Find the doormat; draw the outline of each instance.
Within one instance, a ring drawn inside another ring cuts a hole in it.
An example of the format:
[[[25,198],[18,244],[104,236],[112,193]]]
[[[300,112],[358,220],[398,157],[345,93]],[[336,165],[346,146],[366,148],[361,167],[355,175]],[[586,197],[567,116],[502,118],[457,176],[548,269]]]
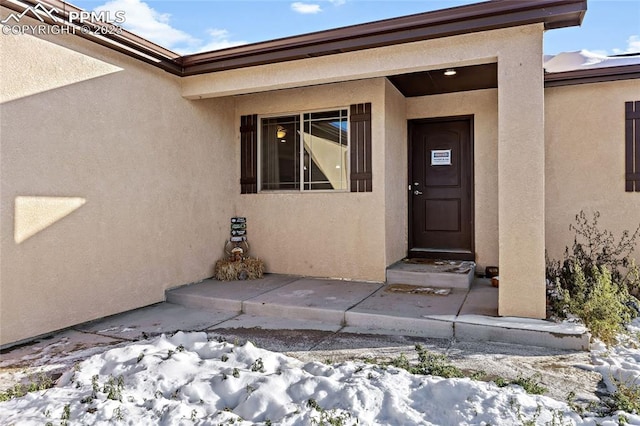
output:
[[[413,294],[432,295],[445,296],[450,295],[451,289],[447,288],[441,288],[425,287],[413,285],[405,284],[391,284],[384,290],[387,292]]]
[[[423,258],[405,258],[401,260],[405,263],[415,264],[419,264],[438,265],[438,266],[443,265],[449,264],[452,262],[446,261],[433,259]]]
[[[471,269],[468,261],[441,260],[420,258],[404,258],[401,262],[408,264],[416,264],[430,266],[436,269],[434,272],[454,273],[459,274],[465,274],[470,273]]]
[[[437,266],[458,266],[462,265],[465,261],[447,260],[430,259],[422,258],[405,258],[401,260],[403,263],[416,264],[430,265]]]

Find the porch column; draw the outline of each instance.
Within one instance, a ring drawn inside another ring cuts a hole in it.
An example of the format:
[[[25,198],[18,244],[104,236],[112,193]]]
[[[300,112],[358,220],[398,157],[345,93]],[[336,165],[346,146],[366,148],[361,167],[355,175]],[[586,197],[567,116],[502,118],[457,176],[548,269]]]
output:
[[[544,141],[544,94],[542,60],[542,27],[532,26],[509,41],[509,46],[498,58],[498,116],[499,122],[498,163],[499,267],[500,271],[499,300],[499,315],[538,318],[544,318],[546,314],[545,275],[545,253],[544,180],[545,166]]]

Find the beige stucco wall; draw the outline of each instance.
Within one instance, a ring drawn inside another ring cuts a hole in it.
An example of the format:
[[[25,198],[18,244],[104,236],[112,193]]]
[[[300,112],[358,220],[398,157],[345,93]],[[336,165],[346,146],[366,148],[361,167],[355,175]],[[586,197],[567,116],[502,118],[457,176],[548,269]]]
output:
[[[491,62],[498,62],[497,114],[498,118],[497,156],[495,166],[499,172],[497,178],[498,246],[501,277],[499,313],[503,316],[545,317],[544,253],[544,166],[544,117],[542,51],[543,24],[523,26],[332,55],[188,77],[183,80],[183,97],[198,99],[251,93],[268,92],[263,99],[268,99],[279,90],[317,84],[318,96],[326,96],[328,83],[339,81],[359,81],[387,75]],[[391,201],[391,205],[383,207],[394,211],[401,203],[381,197],[380,201]],[[485,219],[488,223],[487,233],[495,231],[495,219]],[[482,244],[493,244],[488,236],[480,236]],[[377,144],[376,156],[385,151]],[[382,229],[375,223],[376,231]]]
[[[334,192],[301,192],[274,191],[239,195],[235,204],[235,214],[246,216],[248,221],[247,234],[251,247],[251,254],[263,258],[269,272],[378,281],[383,281],[385,272],[385,212],[384,207],[385,173],[384,128],[385,84],[383,78],[346,83],[277,91],[261,94],[240,96],[236,98],[236,123],[239,129],[239,116],[247,114],[275,114],[344,107],[357,103],[372,102],[372,145],[373,191],[368,193]],[[240,153],[239,131],[236,135],[236,179],[232,190],[239,194]]]
[[[408,205],[407,186],[408,168],[406,103],[404,96],[385,78],[385,109],[384,113],[385,121],[384,127],[385,131],[384,156],[385,160],[385,248],[386,264],[389,265],[405,257],[407,253],[408,235]]]
[[[214,261],[222,255],[223,242],[228,236],[228,221],[233,212],[234,189],[237,184],[233,159],[235,154],[233,100],[191,101],[182,98],[178,79],[162,71],[76,37],[53,36],[47,41],[24,35],[14,36],[1,35],[2,71],[1,139],[0,154],[2,158],[0,212],[0,344],[5,344],[122,311],[162,301],[165,288],[211,277]]]
[[[569,224],[575,224],[575,215],[584,210],[590,219],[594,211],[600,211],[599,228],[613,231],[618,239],[623,230],[634,231],[640,223],[640,193],[625,192],[625,101],[640,101],[640,79],[549,88],[545,92],[546,200],[546,247],[551,258],[561,260],[565,247],[572,245],[575,233],[569,230]],[[634,257],[640,261],[640,245],[637,245]]]
[[[480,271],[486,266],[497,266],[499,257],[498,248],[498,196],[497,183],[498,177],[497,162],[498,140],[498,116],[497,89],[480,90],[411,98],[407,99],[407,119],[431,118],[473,115],[474,169],[474,217],[476,262]]]
[[[546,300],[544,242],[545,229],[544,204],[545,200],[544,189],[545,166],[544,161],[544,94],[542,60],[542,25],[519,28],[508,41],[508,46],[498,56],[498,214],[500,266],[499,312],[500,316],[514,316],[538,318],[546,318]]]
[[[222,255],[230,215],[247,215],[252,254],[264,258],[270,272],[384,281],[385,267],[405,255],[407,235],[406,186],[406,119],[471,113],[476,115],[476,245],[480,262],[495,263],[499,250],[500,268],[507,271],[500,295],[501,313],[537,316],[540,296],[540,262],[544,225],[544,154],[542,114],[541,55],[542,25],[532,25],[224,72],[182,79],[72,36],[51,36],[48,41],[26,36],[1,36],[2,67],[1,191],[0,345],[162,300],[165,288],[210,277],[214,261]],[[339,107],[372,102],[373,152],[373,193],[330,192],[239,194],[239,117],[244,114],[273,114]],[[488,62],[498,60],[500,89],[417,99],[406,102],[382,75]],[[539,179],[529,180],[519,170],[534,173]]]

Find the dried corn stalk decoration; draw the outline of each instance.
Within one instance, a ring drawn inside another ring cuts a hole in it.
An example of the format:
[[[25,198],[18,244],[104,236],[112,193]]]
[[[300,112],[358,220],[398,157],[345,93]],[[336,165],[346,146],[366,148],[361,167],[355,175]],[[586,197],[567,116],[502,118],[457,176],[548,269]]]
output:
[[[227,257],[217,261],[214,270],[214,277],[218,280],[224,281],[254,279],[262,278],[264,271],[264,262],[259,259],[248,257],[249,247],[246,234],[247,222],[245,217],[231,217],[231,235],[225,244],[225,253]]]

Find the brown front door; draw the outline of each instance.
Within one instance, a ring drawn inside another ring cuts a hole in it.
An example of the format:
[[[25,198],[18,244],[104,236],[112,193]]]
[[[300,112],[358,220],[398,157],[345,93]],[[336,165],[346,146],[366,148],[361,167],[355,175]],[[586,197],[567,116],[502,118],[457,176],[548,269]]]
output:
[[[450,259],[474,260],[473,197],[473,162],[472,117],[432,120],[414,120],[409,123],[410,140],[409,155],[409,189],[409,256]]]

